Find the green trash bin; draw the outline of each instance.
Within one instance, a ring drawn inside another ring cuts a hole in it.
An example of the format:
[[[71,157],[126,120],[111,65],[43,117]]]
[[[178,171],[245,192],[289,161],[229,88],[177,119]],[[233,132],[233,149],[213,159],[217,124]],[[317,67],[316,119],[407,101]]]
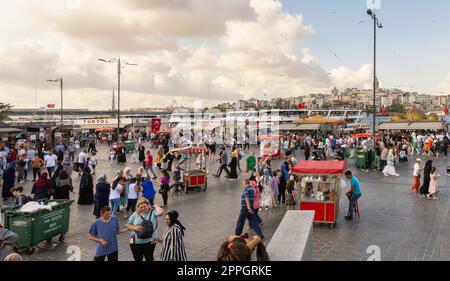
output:
[[[356,153],[356,167],[360,169],[365,169],[366,167],[366,163],[367,151],[363,150],[357,150]]]
[[[25,249],[29,253],[35,252],[33,247],[43,241],[49,241],[55,236],[59,235],[59,241],[63,243],[66,234],[69,228],[70,206],[75,200],[53,200],[49,202],[57,202],[58,204],[52,207],[52,211],[46,210],[42,210],[31,213],[26,213],[15,210],[6,212],[6,227],[18,235],[18,240],[15,245],[19,249]]]
[[[134,151],[135,147],[135,145],[133,141],[126,141],[124,142],[125,150],[127,153],[130,152]]]

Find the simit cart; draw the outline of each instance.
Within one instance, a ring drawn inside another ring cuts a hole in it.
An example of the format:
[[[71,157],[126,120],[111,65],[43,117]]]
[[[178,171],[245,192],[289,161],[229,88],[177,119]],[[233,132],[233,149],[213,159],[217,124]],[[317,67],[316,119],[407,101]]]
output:
[[[303,161],[298,161],[293,171],[301,176],[301,189],[299,199],[300,202],[299,207],[300,210],[311,210],[315,211],[314,223],[324,223],[329,224],[330,228],[335,226],[339,212],[340,187],[340,177],[345,171],[346,165],[346,161],[338,161],[326,160],[322,161],[302,160]]]

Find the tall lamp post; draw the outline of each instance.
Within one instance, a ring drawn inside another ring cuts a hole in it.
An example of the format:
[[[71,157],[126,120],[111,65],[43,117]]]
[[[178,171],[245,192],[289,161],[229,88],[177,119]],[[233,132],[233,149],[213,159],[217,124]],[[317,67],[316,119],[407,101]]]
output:
[[[375,138],[376,122],[376,85],[378,81],[377,82],[376,73],[376,32],[377,28],[381,28],[384,26],[378,21],[378,17],[377,17],[374,9],[369,9],[368,11],[367,9],[367,14],[373,19],[374,25],[374,53],[373,60],[374,58],[373,67],[373,135]]]
[[[118,87],[118,94],[117,98],[118,98],[117,118],[117,139],[118,139],[120,132],[120,93],[121,71],[122,63],[125,65],[130,65],[135,66],[138,64],[130,63],[129,63],[125,61],[121,61],[120,57],[117,59],[111,59],[107,60],[103,59],[99,59],[97,60],[103,62],[108,63],[112,63],[117,62]]]
[[[63,124],[63,79],[62,77],[57,79],[51,80],[47,80],[47,82],[60,82],[60,86],[61,96],[60,101],[61,99],[61,109],[60,116],[61,114],[61,118],[60,122],[62,126]]]

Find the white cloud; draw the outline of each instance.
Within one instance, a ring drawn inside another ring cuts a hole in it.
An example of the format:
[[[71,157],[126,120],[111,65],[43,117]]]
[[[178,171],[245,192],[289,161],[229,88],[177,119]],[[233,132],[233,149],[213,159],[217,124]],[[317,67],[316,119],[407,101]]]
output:
[[[64,78],[66,107],[110,108],[111,102],[111,91],[117,82],[116,65],[97,62],[97,58],[121,57],[139,65],[135,67],[126,67],[122,72],[122,106],[126,108],[148,106],[166,106],[175,98],[179,104],[185,103],[192,104],[195,99],[202,100],[207,107],[218,102],[254,97],[261,98],[296,96],[316,91],[327,91],[331,87],[365,86],[370,80],[371,66],[366,64],[356,71],[343,67],[331,71],[332,75],[328,75],[304,44],[304,40],[315,35],[314,29],[304,23],[302,15],[293,15],[283,12],[281,3],[273,0],[210,0],[127,1],[111,0],[81,1],[80,9],[67,9],[62,2],[50,0],[38,0],[27,6],[28,1],[20,0],[7,6],[7,12],[0,10],[0,35],[11,40],[0,41],[0,55],[3,59],[0,71],[1,99],[13,103],[18,107],[34,107],[34,86],[38,86],[38,105],[49,103],[59,103],[59,96],[54,84],[45,82],[45,79]],[[7,17],[11,12],[26,19],[18,25],[17,34],[12,35],[15,28],[14,23]]]
[[[344,67],[337,68],[332,70],[330,76],[334,84],[338,88],[350,88],[354,87],[361,88],[370,88],[372,84],[373,79],[372,75],[373,71],[373,65],[369,64],[365,64],[358,70],[354,70]]]
[[[450,92],[450,74],[449,72],[445,80],[438,85],[437,88],[438,92],[449,94]]]

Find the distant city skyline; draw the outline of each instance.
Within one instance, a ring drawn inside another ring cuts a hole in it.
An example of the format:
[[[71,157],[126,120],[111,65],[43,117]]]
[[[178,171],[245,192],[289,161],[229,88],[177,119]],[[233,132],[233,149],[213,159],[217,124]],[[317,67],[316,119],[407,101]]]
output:
[[[34,108],[52,104],[59,108],[59,87],[46,79],[64,78],[64,108],[110,109],[112,105],[112,88],[117,86],[117,67],[113,64],[99,63],[97,58],[123,58],[138,65],[134,67],[126,67],[122,70],[121,109],[144,107],[167,107],[175,100],[179,105],[193,106],[196,101],[210,107],[222,102],[233,102],[240,99],[288,97],[330,92],[332,88],[370,88],[372,84],[372,35],[371,21],[366,13],[368,1],[244,0],[196,0],[176,1],[62,0],[10,1],[0,0],[0,57],[2,61],[0,72],[0,102],[10,103],[17,108]],[[377,11],[385,27],[379,31],[378,79],[381,87],[395,88],[429,94],[450,94],[450,18],[450,1],[440,0],[431,2],[398,0],[394,1],[381,1],[381,9]]]

